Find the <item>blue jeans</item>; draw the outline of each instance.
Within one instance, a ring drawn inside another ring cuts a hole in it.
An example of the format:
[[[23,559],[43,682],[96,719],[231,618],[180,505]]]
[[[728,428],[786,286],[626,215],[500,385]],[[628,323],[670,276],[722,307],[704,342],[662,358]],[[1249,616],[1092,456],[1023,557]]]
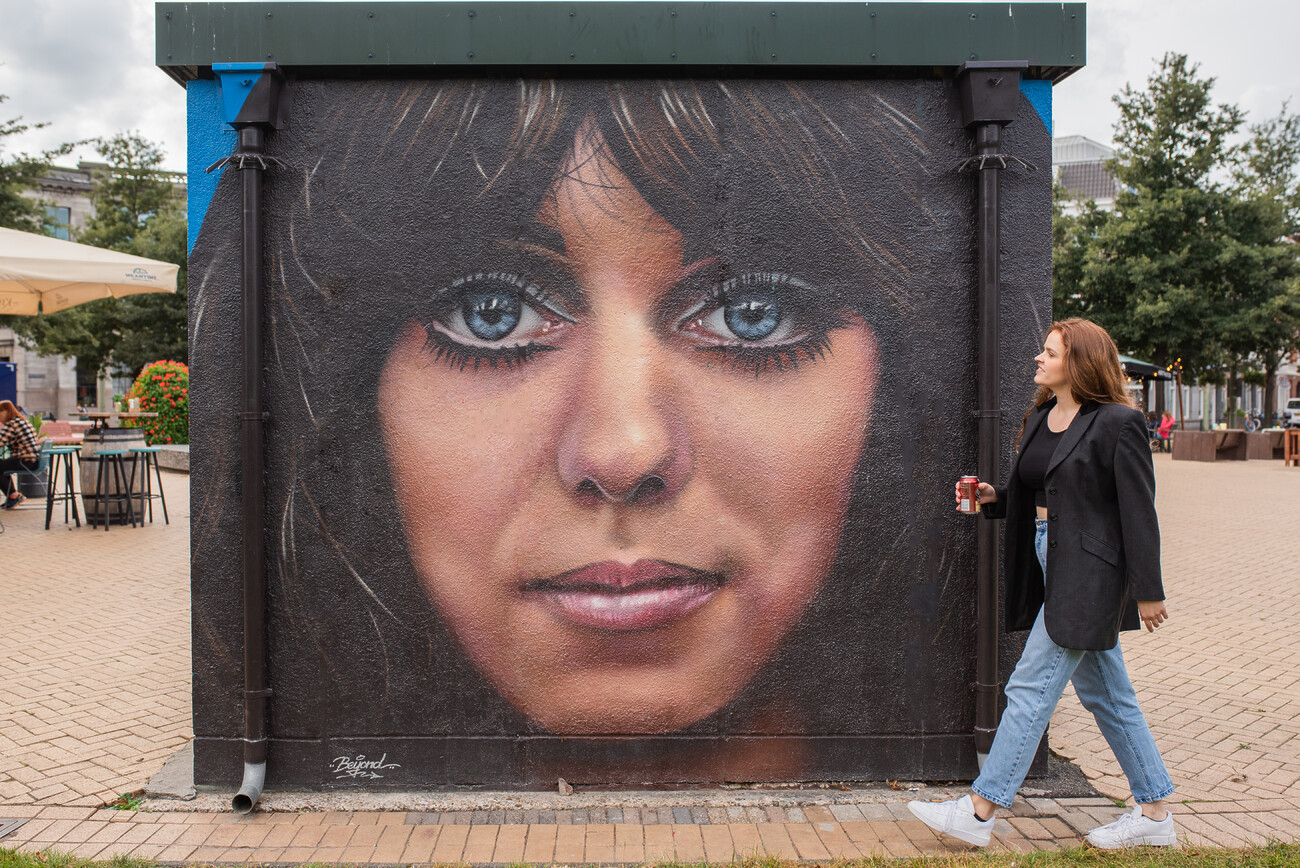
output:
[[[1067,682],[1072,681],[1082,705],[1094,715],[1100,729],[1126,775],[1136,803],[1156,802],[1171,795],[1175,789],[1139,706],[1118,644],[1108,651],[1071,650],[1056,645],[1048,635],[1040,609],[1022,655],[1006,686],[1007,705],[982,771],[972,786],[973,792],[1001,806],[1010,808]],[[1035,548],[1045,575],[1047,548],[1047,521],[1036,519]]]

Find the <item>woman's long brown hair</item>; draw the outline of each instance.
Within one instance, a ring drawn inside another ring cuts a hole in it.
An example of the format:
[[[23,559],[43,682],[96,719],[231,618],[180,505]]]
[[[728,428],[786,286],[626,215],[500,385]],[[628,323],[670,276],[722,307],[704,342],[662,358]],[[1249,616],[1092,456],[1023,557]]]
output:
[[[1059,333],[1064,347],[1064,365],[1072,396],[1080,405],[1086,401],[1134,406],[1125,389],[1125,376],[1119,360],[1117,346],[1104,328],[1086,319],[1072,318],[1053,323],[1046,334]],[[1031,406],[1024,416],[1016,442],[1017,450],[1023,436],[1029,415],[1055,397],[1053,391],[1045,387],[1040,387]]]

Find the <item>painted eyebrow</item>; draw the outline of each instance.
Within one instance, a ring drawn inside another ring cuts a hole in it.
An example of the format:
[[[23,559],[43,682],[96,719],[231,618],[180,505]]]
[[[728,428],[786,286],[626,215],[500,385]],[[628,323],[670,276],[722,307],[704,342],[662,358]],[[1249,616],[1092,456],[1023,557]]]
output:
[[[501,240],[497,243],[503,248],[521,253],[546,265],[549,279],[547,289],[575,311],[585,313],[590,310],[590,303],[586,292],[571,278],[574,272],[571,259],[564,253],[540,241],[523,238]],[[707,278],[717,278],[722,265],[719,257],[711,255],[682,267],[673,285],[656,300],[654,307],[657,315],[662,317],[675,313],[675,309],[691,299],[683,297],[698,294],[698,287],[688,283],[688,279],[702,274]]]
[[[541,242],[524,238],[499,240],[497,245],[507,250],[522,254],[529,259],[542,265],[541,274],[546,283],[545,289],[576,313],[586,313],[591,309],[588,297],[572,278],[573,271],[570,259],[563,253]]]

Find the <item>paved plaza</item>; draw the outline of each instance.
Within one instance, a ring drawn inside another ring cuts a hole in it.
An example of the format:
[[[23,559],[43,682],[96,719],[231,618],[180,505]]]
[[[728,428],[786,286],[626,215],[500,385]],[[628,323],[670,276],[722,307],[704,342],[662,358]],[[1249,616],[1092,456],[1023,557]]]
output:
[[[538,810],[523,793],[513,808],[474,806],[460,793],[440,809],[361,810],[335,794],[331,810],[299,809],[282,795],[266,799],[272,809],[242,819],[223,809],[216,795],[129,812],[103,809],[121,794],[138,791],[191,736],[188,580],[188,477],[164,474],[172,524],[96,531],[54,525],[45,532],[43,503],[0,514],[6,528],[0,539],[0,818],[30,818],[0,845],[38,851],[50,847],[101,860],[121,853],[168,862],[545,863],[730,860],[733,855],[768,854],[805,860],[954,850],[905,812],[908,797],[942,798],[945,789],[929,785],[918,791],[739,791],[729,805],[691,791],[638,796],[608,793],[571,810]],[[1170,621],[1155,635],[1124,634],[1123,645],[1140,697],[1179,791],[1172,802],[1185,843],[1226,846],[1300,839],[1300,658],[1293,638],[1300,634],[1300,535],[1294,530],[1300,470],[1274,462],[1177,463],[1157,456],[1158,496]],[[1078,846],[1080,833],[1119,814],[1109,798],[1030,798],[998,824],[997,848],[1023,851]],[[1052,749],[1074,761],[1105,796],[1128,798],[1127,786],[1089,716],[1067,695],[1052,722]]]

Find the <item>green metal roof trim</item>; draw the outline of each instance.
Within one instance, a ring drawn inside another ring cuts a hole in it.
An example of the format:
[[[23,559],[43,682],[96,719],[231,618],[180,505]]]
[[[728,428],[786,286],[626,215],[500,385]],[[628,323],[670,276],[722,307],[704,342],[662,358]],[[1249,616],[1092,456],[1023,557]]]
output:
[[[1085,3],[637,2],[508,2],[161,2],[156,4],[156,63],[181,83],[207,74],[214,62],[273,62],[283,67],[386,69],[451,66],[457,69],[543,67],[550,73],[566,67],[640,67],[671,71],[671,67],[804,68],[926,69],[927,76],[969,60],[1028,60],[1030,77],[1060,80],[1085,64]]]

